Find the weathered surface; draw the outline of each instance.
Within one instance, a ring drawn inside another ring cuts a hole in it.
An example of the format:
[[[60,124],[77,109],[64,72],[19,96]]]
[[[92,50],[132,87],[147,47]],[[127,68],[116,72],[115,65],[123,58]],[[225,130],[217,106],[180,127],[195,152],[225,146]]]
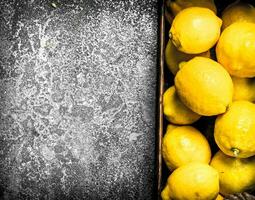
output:
[[[153,185],[155,169],[155,123],[157,32],[157,4],[155,0],[149,1],[131,0],[123,1],[111,0],[107,1],[91,0],[61,0],[57,1],[39,0],[0,0],[0,148],[0,199],[112,199],[152,199]]]

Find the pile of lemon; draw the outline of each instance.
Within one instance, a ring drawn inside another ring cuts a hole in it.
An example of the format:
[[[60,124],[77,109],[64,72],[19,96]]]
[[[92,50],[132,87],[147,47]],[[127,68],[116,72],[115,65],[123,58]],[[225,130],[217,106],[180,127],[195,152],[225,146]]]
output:
[[[244,192],[255,189],[255,103],[255,47],[255,9],[252,5],[239,2],[238,1],[228,6],[223,12],[220,19],[216,14],[216,7],[213,0],[174,0],[168,4],[174,17],[169,32],[169,39],[165,51],[165,58],[168,68],[174,75],[174,85],[167,89],[163,96],[163,102],[164,114],[169,123],[162,144],[162,153],[164,161],[171,172],[166,184],[161,194],[162,200],[205,200],[222,199],[226,195]],[[216,154],[212,155],[210,145],[203,133],[191,125],[202,117],[200,116],[217,116],[214,126],[213,135],[219,150]],[[216,54],[216,59],[212,59],[210,54],[214,48]]]

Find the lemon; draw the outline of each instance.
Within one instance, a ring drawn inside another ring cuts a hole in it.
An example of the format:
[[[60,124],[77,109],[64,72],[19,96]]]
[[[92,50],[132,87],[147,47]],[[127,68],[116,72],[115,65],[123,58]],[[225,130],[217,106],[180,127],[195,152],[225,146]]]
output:
[[[167,183],[164,189],[161,194],[163,200],[171,199],[178,200],[193,200],[197,199],[202,200],[212,200],[216,198],[218,194],[219,190],[219,175],[217,171],[212,167],[207,164],[201,163],[190,163],[180,167],[175,170],[168,178]]]
[[[220,149],[226,154],[230,156],[242,158],[246,158],[255,155],[255,104],[248,101],[234,101],[229,107],[226,113],[222,114],[217,117],[215,124],[214,134],[215,140]]]
[[[201,116],[196,113],[195,113],[187,107],[182,103],[177,95],[174,85],[166,90],[163,96],[163,110],[167,120],[172,123],[176,124],[183,125],[191,124],[199,119],[200,117]]]
[[[168,67],[171,72],[175,75],[179,69],[179,64],[184,61],[187,61],[195,57],[196,56],[200,55],[201,56],[210,58],[210,51],[205,52],[200,54],[187,54],[177,50],[177,49],[173,44],[171,40],[169,40],[166,47],[165,52],[165,60]]]
[[[204,135],[192,126],[176,126],[168,125],[166,133],[163,138],[162,147],[162,155],[165,162],[169,169],[173,170],[188,163],[193,162],[209,163],[211,158],[211,150],[209,144]]]
[[[212,47],[215,45],[219,38],[222,22],[222,20],[216,16],[214,12],[207,8],[197,7],[191,7],[183,10],[178,13],[174,19],[169,33],[169,36],[173,43],[177,48],[179,50],[185,53],[192,54],[196,54],[208,51]]]
[[[255,9],[253,5],[245,3],[239,2],[234,2],[234,3],[230,5],[223,11],[222,18],[223,22],[222,27],[222,29],[224,29],[235,22],[241,21],[252,22],[254,23],[255,21]]]
[[[224,200],[223,195],[222,197],[219,193],[217,197],[215,200]]]
[[[215,168],[219,172],[220,186],[220,193],[224,194],[224,195],[244,192],[250,189],[254,189],[255,183],[255,157],[245,158],[237,158],[231,157],[226,155],[220,151],[215,154],[216,155],[212,158],[211,165],[211,166]]]
[[[183,103],[193,111],[201,115],[210,116],[219,114],[225,112],[227,107],[231,103],[233,94],[233,84],[230,76],[224,68],[220,64],[213,60],[208,58],[200,57],[196,57],[182,65],[182,67],[178,72],[175,77],[175,85],[178,95]]]
[[[176,15],[182,10],[189,7],[202,7],[207,8],[211,10],[215,13],[217,12],[216,6],[215,5],[214,0],[177,0],[173,1],[169,1],[169,3],[167,3],[167,5],[170,9],[174,15]]]
[[[163,190],[162,189],[161,196],[162,200],[171,200],[170,197],[170,193],[168,185],[166,185]]]
[[[255,79],[253,78],[244,78],[232,77],[232,79],[234,87],[234,92],[233,99],[234,101],[239,100],[255,101]]]
[[[222,33],[216,47],[216,54],[218,62],[222,64],[227,70],[231,75],[239,77],[254,77],[255,75],[255,23],[245,22],[235,22],[226,28]]]

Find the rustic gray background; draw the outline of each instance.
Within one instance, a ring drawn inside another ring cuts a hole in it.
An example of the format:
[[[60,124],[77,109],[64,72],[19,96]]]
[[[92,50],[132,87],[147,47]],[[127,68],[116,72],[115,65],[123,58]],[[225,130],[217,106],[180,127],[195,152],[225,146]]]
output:
[[[125,0],[60,0],[56,1],[40,0],[0,0],[0,192],[0,199],[12,200],[35,199],[123,199],[153,199],[153,190],[155,179],[155,118],[158,22],[157,1]]]

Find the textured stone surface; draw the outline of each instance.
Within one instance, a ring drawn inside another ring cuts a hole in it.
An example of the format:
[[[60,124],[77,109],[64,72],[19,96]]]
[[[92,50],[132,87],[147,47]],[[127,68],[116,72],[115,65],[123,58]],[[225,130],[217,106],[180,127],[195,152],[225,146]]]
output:
[[[40,0],[0,0],[0,167],[0,199],[20,200],[30,199],[152,199],[155,170],[155,123],[157,40],[157,1],[124,0],[120,1],[114,0],[105,1],[97,0],[60,0],[56,1]]]

